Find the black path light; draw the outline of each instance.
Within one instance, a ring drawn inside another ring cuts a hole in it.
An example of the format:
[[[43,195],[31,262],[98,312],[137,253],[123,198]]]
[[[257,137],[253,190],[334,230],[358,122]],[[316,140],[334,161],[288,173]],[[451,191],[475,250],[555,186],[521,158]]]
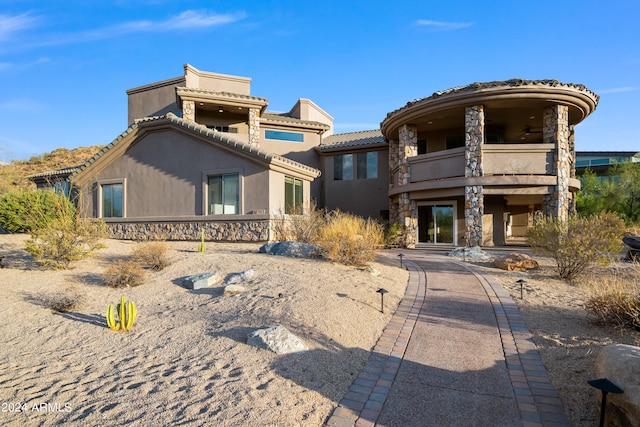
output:
[[[381,295],[381,313],[384,313],[384,294],[388,293],[387,289],[381,288],[375,291]]]
[[[608,393],[621,394],[625,392],[617,386],[606,378],[598,379],[586,381],[588,384],[597,389],[601,390],[602,394],[600,416],[600,422],[599,426],[604,427],[605,416],[606,402],[606,397]]]
[[[401,252],[400,254],[398,254],[399,259],[400,257],[400,265],[402,269],[403,266],[403,258],[404,256]]]
[[[527,282],[523,279],[519,279],[516,283],[520,285],[521,300],[522,298],[523,300],[523,285]]]

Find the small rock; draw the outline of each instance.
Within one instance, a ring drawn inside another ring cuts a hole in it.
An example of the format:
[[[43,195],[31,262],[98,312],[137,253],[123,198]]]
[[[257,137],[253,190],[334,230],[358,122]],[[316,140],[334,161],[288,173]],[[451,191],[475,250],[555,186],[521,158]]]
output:
[[[220,276],[216,273],[202,273],[197,275],[189,276],[183,280],[183,286],[195,290],[212,286],[213,285],[221,280]]]
[[[308,347],[296,336],[280,325],[258,330],[248,333],[247,344],[259,348],[271,350],[277,354],[284,354],[299,353],[308,351]]]
[[[230,274],[226,280],[226,285],[231,285],[240,283],[245,282],[251,279],[254,275],[254,271],[253,269],[249,269],[239,273]]]
[[[233,284],[225,287],[224,292],[225,295],[234,295],[246,292],[246,288],[242,286],[238,285],[233,285]]]

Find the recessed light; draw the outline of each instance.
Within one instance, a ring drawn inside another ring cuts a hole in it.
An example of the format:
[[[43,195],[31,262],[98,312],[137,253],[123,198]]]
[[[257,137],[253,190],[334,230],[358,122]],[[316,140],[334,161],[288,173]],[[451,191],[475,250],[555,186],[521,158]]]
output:
[[[530,118],[528,119],[532,120],[535,119],[535,116],[533,115],[528,117]]]

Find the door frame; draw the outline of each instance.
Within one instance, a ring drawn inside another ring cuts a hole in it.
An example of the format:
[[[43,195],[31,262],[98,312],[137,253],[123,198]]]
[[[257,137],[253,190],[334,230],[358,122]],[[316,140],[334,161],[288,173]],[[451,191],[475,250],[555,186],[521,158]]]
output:
[[[457,237],[458,233],[457,226],[457,204],[456,200],[439,200],[437,201],[422,201],[416,203],[416,208],[418,212],[416,212],[417,216],[419,215],[418,207],[423,206],[451,206],[453,209],[453,241],[444,243],[437,242],[433,243],[429,242],[419,241],[420,231],[418,228],[417,232],[418,244],[439,245],[457,245]],[[420,221],[418,217],[418,226],[419,228]]]

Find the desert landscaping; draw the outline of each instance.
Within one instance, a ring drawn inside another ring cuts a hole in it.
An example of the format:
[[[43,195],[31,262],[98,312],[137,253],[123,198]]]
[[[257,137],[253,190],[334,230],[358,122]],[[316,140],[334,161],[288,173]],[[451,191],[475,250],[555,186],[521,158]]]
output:
[[[116,289],[105,286],[101,277],[105,268],[119,259],[126,258],[140,242],[105,240],[106,246],[89,259],[74,262],[70,270],[41,269],[24,250],[25,234],[0,235],[2,314],[3,345],[0,354],[0,399],[4,404],[0,420],[3,425],[110,425],[114,423],[138,425],[208,425],[321,426],[349,387],[404,294],[408,273],[398,265],[397,251],[383,251],[369,268],[350,267],[317,259],[290,258],[259,253],[260,243],[207,243],[205,252],[197,252],[198,242],[167,242],[171,264],[160,272],[147,271],[145,284],[132,288]],[[539,258],[540,268],[526,272],[508,272],[494,268],[490,261],[466,260],[499,280],[516,301],[542,355],[542,359],[574,425],[597,426],[596,392],[585,383],[594,377],[594,360],[601,346],[612,343],[640,344],[640,332],[599,325],[597,319],[584,310],[585,289],[556,279],[551,259]],[[247,334],[259,328],[282,324],[310,347],[306,353],[282,355],[247,345]],[[225,296],[223,281],[210,288],[191,290],[183,286],[184,277],[212,271],[224,278],[252,268],[254,275],[242,285],[247,292]],[[138,317],[131,332],[115,332],[106,327],[105,314],[107,304],[116,304],[122,294],[138,305]],[[78,308],[60,314],[49,307],[63,295],[79,300]],[[387,289],[384,314],[380,312],[379,287]],[[526,279],[522,300],[516,280]],[[619,268],[631,268],[629,264],[620,263]]]

